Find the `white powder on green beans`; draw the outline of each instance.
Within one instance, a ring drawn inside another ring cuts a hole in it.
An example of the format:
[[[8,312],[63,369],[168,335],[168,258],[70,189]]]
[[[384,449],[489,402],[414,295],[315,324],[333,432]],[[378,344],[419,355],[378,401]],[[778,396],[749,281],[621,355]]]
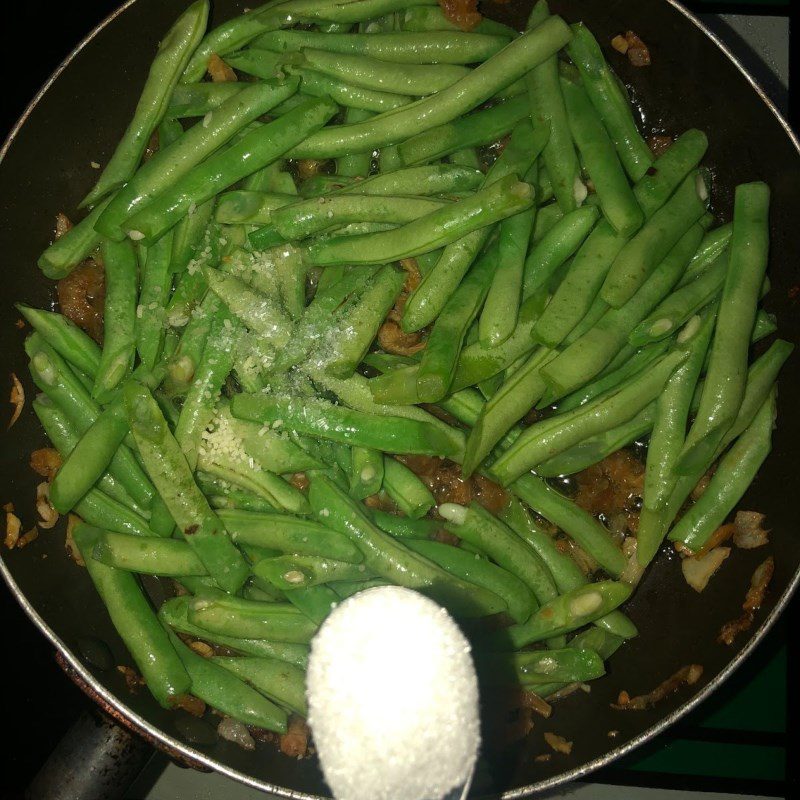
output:
[[[407,588],[389,586],[365,590],[342,602],[325,621],[312,642],[307,675],[309,721],[326,780],[338,800],[436,800],[466,782],[472,770],[480,743],[477,681],[467,640],[444,608],[420,594]]]

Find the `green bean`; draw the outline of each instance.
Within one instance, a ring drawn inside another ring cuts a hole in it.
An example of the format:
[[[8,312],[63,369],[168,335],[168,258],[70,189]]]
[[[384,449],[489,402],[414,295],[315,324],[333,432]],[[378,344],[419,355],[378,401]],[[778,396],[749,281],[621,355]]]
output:
[[[583,586],[561,595],[543,606],[525,623],[517,624],[496,633],[489,639],[489,643],[500,650],[512,649],[516,650],[529,644],[570,632],[609,613],[626,601],[633,590],[628,584],[612,581],[602,581]]]
[[[174,435],[183,452],[190,469],[196,469],[203,434],[214,416],[214,409],[223,385],[233,366],[232,351],[238,328],[231,323],[230,317],[225,309],[216,314],[212,322],[210,334],[205,344],[202,357],[198,365],[174,430]]]
[[[439,514],[447,521],[446,529],[483,551],[500,566],[513,574],[531,589],[539,604],[547,603],[557,596],[557,589],[547,568],[536,554],[505,525],[474,501],[468,507],[447,503],[439,506]]]
[[[643,213],[630,186],[610,139],[599,117],[582,86],[567,77],[561,79],[560,84],[566,106],[571,133],[595,187],[597,198],[607,220],[618,234],[629,237],[639,229],[644,219]]]
[[[563,341],[588,312],[614,259],[627,241],[626,237],[617,234],[606,220],[600,220],[578,250],[564,278],[542,314],[534,329],[534,337],[548,346],[555,347]]]
[[[243,190],[260,191],[280,194],[297,195],[297,188],[291,174],[284,170],[285,160],[278,160],[254,173],[246,178],[242,185]]]
[[[413,519],[424,517],[437,503],[429,488],[407,466],[395,459],[387,456],[384,460],[384,469],[383,488],[398,508],[402,511],[404,515]]]
[[[641,566],[647,566],[656,554],[663,538],[663,533],[658,522],[661,516],[660,511],[668,502],[677,481],[675,466],[682,449],[693,397],[713,332],[716,314],[711,312],[700,323],[700,329],[682,346],[688,353],[686,360],[671,377],[657,401],[653,429],[649,440],[643,497],[643,505],[637,537],[637,560]]]
[[[636,182],[633,191],[646,219],[652,217],[655,212],[664,205],[688,174],[696,168],[706,151],[708,144],[707,135],[696,129],[690,129],[677,138],[653,163],[652,168]]]
[[[199,655],[187,646],[174,634],[170,634],[170,638],[190,676],[192,693],[218,711],[243,723],[279,733],[285,733],[287,729],[287,716],[286,712],[224,667],[212,660]]]
[[[532,475],[524,475],[513,482],[509,489],[531,508],[558,527],[574,540],[602,566],[610,575],[619,576],[626,565],[625,559],[616,543],[606,529],[591,516],[540,479]]]
[[[700,275],[692,282],[678,289],[664,299],[649,316],[632,331],[629,337],[630,343],[637,346],[664,339],[672,334],[695,314],[713,300],[723,286],[728,267],[728,259],[726,254],[722,254],[708,270]]]
[[[82,202],[81,206],[92,205],[127,182],[136,171],[149,140],[166,113],[171,94],[196,47],[204,34],[210,8],[207,0],[198,0],[183,13],[161,41],[156,56],[151,65],[149,73],[132,119],[96,184]]]
[[[491,247],[471,268],[440,313],[429,335],[417,372],[417,392],[421,402],[437,402],[447,394],[454,377],[459,356],[467,330],[477,316],[489,290],[496,267],[498,255],[497,247]]]
[[[501,520],[533,549],[549,570],[560,594],[565,594],[589,583],[588,579],[570,556],[558,549],[555,539],[551,535],[536,524],[526,508],[514,497],[501,513]],[[637,636],[637,629],[629,619],[621,612],[616,610],[593,621],[594,625],[623,638],[631,638]]]
[[[321,98],[328,97],[338,105],[343,107],[375,112],[387,112],[411,104],[412,97],[404,95],[367,89],[348,83],[313,70],[289,65],[287,71],[301,79],[300,88],[303,94]]]
[[[505,380],[496,393],[484,404],[468,438],[462,469],[464,476],[471,475],[483,460],[508,431],[528,412],[545,390],[546,385],[540,373],[541,368],[556,355],[553,351],[541,348],[534,351],[517,370]]]
[[[363,557],[358,549],[340,534],[312,521],[300,519],[277,513],[258,513],[236,510],[221,510],[218,514],[230,536],[234,542],[268,548],[292,555],[306,555],[360,564]]]
[[[375,448],[388,452],[425,454],[430,455],[453,455],[452,442],[431,424],[416,420],[391,417],[389,422],[375,414],[361,412],[334,405],[320,399],[297,402],[290,398],[264,395],[238,394],[232,399],[231,408],[233,415],[256,422],[273,424],[277,421],[292,430],[342,443]]]
[[[363,88],[404,95],[421,96],[431,94],[446,88],[469,73],[469,68],[447,64],[433,65],[429,64],[397,63],[357,54],[335,53],[321,49],[303,48],[301,63],[315,70]]]
[[[188,618],[193,624],[210,632],[238,638],[268,639],[273,641],[300,644],[308,643],[316,631],[316,626],[300,612],[288,603],[262,602],[250,601],[226,595],[196,596],[189,604]]]
[[[274,642],[263,639],[245,638],[236,638],[210,632],[189,622],[189,605],[192,599],[189,595],[170,599],[163,603],[158,613],[159,619],[166,625],[185,634],[217,644],[250,656],[274,658],[304,669],[308,658],[308,646],[301,644]]]
[[[343,178],[357,178],[366,179],[372,167],[373,153],[366,152],[364,153],[346,155],[339,157],[336,161],[336,174]],[[352,124],[366,121],[374,115],[371,111],[352,108],[345,108],[344,120],[345,124]]]
[[[650,274],[680,240],[705,214],[708,194],[700,174],[696,172],[690,174],[672,196],[645,224],[638,234],[625,245],[613,263],[601,290],[602,299],[614,307],[619,307],[629,300]]]
[[[173,236],[169,234],[149,248],[144,268],[141,272],[141,285],[136,313],[135,328],[136,346],[142,365],[151,372],[160,358],[165,336],[165,309],[172,283],[172,275],[170,270]]]
[[[188,268],[189,264],[196,261],[205,247],[206,232],[214,213],[215,200],[210,200],[195,207],[192,212],[186,215],[174,228],[170,265],[170,271],[174,273],[182,273]]]
[[[566,213],[575,209],[581,203],[575,193],[583,190],[580,174],[580,167],[573,142],[558,76],[558,57],[553,55],[526,75],[527,92],[534,126],[550,130],[550,134],[543,152],[543,160],[549,175],[553,179],[552,188],[561,209]],[[546,0],[542,0],[535,5],[527,27],[533,28],[550,15]]]
[[[485,61],[496,54],[508,44],[508,37],[458,32],[451,32],[348,34],[322,34],[317,32],[294,30],[274,30],[259,36],[252,45],[257,48],[280,52],[316,49],[338,54],[354,54],[406,64],[469,64]]]
[[[384,458],[381,452],[371,448],[353,447],[352,452],[352,462],[350,476],[350,495],[360,500],[379,492],[384,479],[385,472],[384,467]]]
[[[104,241],[101,248],[106,278],[106,291],[104,311],[104,336],[103,349],[92,392],[93,397],[102,402],[107,401],[113,391],[131,371],[136,347],[135,333],[138,266],[134,250],[129,242],[116,243],[111,241]]]
[[[677,472],[687,472],[705,462],[717,447],[722,437],[733,421],[741,404],[746,385],[748,353],[760,290],[766,269],[769,242],[768,217],[770,191],[765,183],[752,183],[739,185],[736,190],[733,231],[728,268],[723,288],[716,331],[712,345],[703,393],[696,418],[688,434],[677,468]]]
[[[477,169],[451,164],[430,164],[427,165],[397,169],[391,172],[374,175],[362,181],[356,181],[336,190],[337,193],[376,195],[413,195],[417,196],[448,195],[472,191],[479,188],[485,176]]]
[[[504,600],[508,608],[509,615],[517,622],[525,622],[536,607],[536,603],[529,587],[508,570],[494,564],[487,559],[457,547],[440,542],[416,539],[405,542],[406,546],[457,577],[480,586],[496,594]]]
[[[236,95],[244,88],[244,84],[236,82],[225,82],[223,83],[201,83],[189,85],[177,85],[172,91],[166,113],[166,118],[183,118],[202,117]]]
[[[279,208],[296,202],[296,198],[291,195],[276,194],[259,191],[247,190],[233,190],[220,195],[215,208],[215,219],[218,223],[254,225],[268,225],[271,221],[272,213]]]
[[[348,536],[364,552],[364,565],[369,571],[398,585],[416,589],[444,604],[456,614],[467,616],[482,616],[504,610],[507,606],[500,598],[483,588],[456,578],[424,558],[418,556],[372,523],[363,507],[354,501],[324,477],[313,477],[309,496],[316,513],[335,529]]]
[[[708,486],[701,496],[683,516],[669,534],[670,541],[679,541],[696,552],[704,545],[745,493],[771,449],[771,440],[775,417],[775,391],[773,390],[761,407],[750,425],[740,436],[721,460]]]
[[[490,144],[513,130],[516,124],[529,116],[529,105],[525,97],[516,97],[488,108],[456,119],[443,125],[431,128],[408,139],[401,143],[398,148],[401,161],[406,167],[428,162],[444,157],[460,149]]]
[[[535,213],[525,212],[503,220],[499,227],[497,247],[497,266],[480,317],[478,330],[480,342],[486,347],[491,347],[506,341],[512,334],[517,324],[522,291],[522,286],[525,260],[535,218]],[[536,162],[525,175],[526,183],[533,183],[538,172]]]
[[[605,674],[603,659],[592,649],[563,648],[520,652],[506,655],[493,654],[489,656],[478,657],[478,667],[491,685],[508,684],[534,688],[538,693],[539,687],[557,682],[562,683],[593,680]]]
[[[382,578],[373,578],[373,579],[362,581],[341,581],[333,584],[332,588],[339,598],[344,599],[371,588],[394,585],[390,582]]]
[[[132,572],[171,577],[190,576],[202,576],[207,574],[205,567],[186,543],[174,539],[150,538],[97,530],[96,535],[96,543],[92,551],[92,558],[110,567]]]
[[[261,343],[276,348],[285,347],[291,335],[291,321],[276,302],[252,288],[242,280],[232,275],[227,275],[215,270],[207,269],[205,273],[210,288],[239,320],[261,337]]]
[[[598,210],[589,206],[571,212],[558,221],[531,249],[525,261],[522,293],[525,300],[538,289],[544,287],[551,276],[576,252],[591,230],[598,218]]]
[[[182,533],[216,582],[227,591],[236,591],[242,586],[248,575],[247,565],[235,547],[225,535],[223,526],[194,482],[191,472],[179,445],[171,433],[158,406],[145,387],[130,381],[125,388],[125,402],[130,426],[146,469]]]
[[[268,581],[279,589],[288,590],[317,586],[339,580],[355,580],[371,577],[363,564],[355,564],[325,559],[314,556],[296,556],[292,555],[263,559],[254,565],[253,570],[257,576]]]
[[[451,86],[432,96],[358,124],[330,127],[313,135],[291,153],[295,157],[336,157],[349,152],[366,152],[414,135],[452,120],[470,111],[521,76],[529,69],[557,51],[569,37],[569,30],[560,18],[554,17],[537,28],[513,41],[494,57]],[[400,34],[410,48],[413,34]],[[366,35],[367,39],[373,39],[378,35]]]
[[[398,516],[373,508],[370,513],[375,524],[382,530],[398,538],[429,539],[440,527],[436,521],[426,518],[415,519],[404,516]]]
[[[95,488],[88,491],[76,505],[74,510],[79,517],[91,525],[100,528],[123,534],[130,534],[145,538],[152,538],[157,534],[148,527],[148,521],[139,513],[120,501]]]
[[[620,307],[605,310],[598,321],[587,331],[575,339],[552,361],[543,370],[544,377],[553,390],[551,401],[562,397],[589,381],[608,365],[626,343],[629,335],[636,325],[649,314],[677,282],[684,271],[702,235],[702,228],[696,224],[685,234],[634,295]],[[601,306],[606,306],[600,297]]]
[[[435,266],[428,272],[406,303],[402,323],[405,331],[419,330],[432,322],[441,310],[491,235],[490,229],[475,232],[452,243],[445,248]],[[483,183],[483,190],[513,174],[526,174],[531,167],[546,142],[546,132],[533,132],[529,122],[523,121],[516,126],[506,146],[485,177]]]
[[[68,318],[58,313],[32,308],[18,302],[15,307],[41,336],[48,345],[73,366],[93,379],[99,366],[101,351],[96,342],[84,332]]]
[[[169,397],[186,394],[202,356],[202,352],[211,329],[212,319],[222,305],[216,294],[212,292],[207,292],[207,282],[204,277],[204,298],[190,313],[190,317],[183,329],[176,349],[166,363],[167,372],[163,388]]]
[[[707,270],[726,249],[732,235],[732,223],[726,223],[706,233],[678,287],[681,288],[694,280],[701,274]]]
[[[337,396],[339,400],[360,413],[387,418],[399,417],[406,420],[412,420],[434,428],[436,433],[432,440],[446,442],[446,448],[453,457],[461,458],[465,441],[463,433],[421,408],[377,403],[373,400],[367,379],[358,373],[345,380],[335,379],[322,372],[306,367],[307,374],[312,378],[315,384]]]
[[[448,18],[438,6],[429,6],[415,5],[400,12],[402,30],[419,32],[430,31],[456,31],[460,30],[457,24]],[[504,35],[512,38],[518,35],[514,29],[490,19],[483,17],[473,29],[477,32],[495,35]]]
[[[673,370],[678,367],[684,357],[684,353],[674,352],[664,356],[649,369],[646,374],[634,375],[607,398],[601,397],[586,406],[548,419],[529,427],[517,440],[492,466],[493,473],[505,486],[527,470],[577,444],[583,439],[614,427],[630,419],[658,396]]]
[[[249,238],[254,247],[260,247],[266,234],[274,230],[285,240],[296,240],[317,234],[325,230],[354,222],[367,221],[389,222],[399,224],[409,223],[446,206],[444,201],[418,197],[399,196],[395,197],[348,194],[336,194],[301,201],[274,211],[271,215],[269,228],[252,232]]]
[[[74,540],[83,557],[91,579],[109,613],[112,623],[128,649],[152,694],[160,705],[169,708],[174,700],[191,689],[191,680],[171,644],[167,634],[158,621],[134,576],[127,572],[104,565],[92,558],[92,551],[97,540],[97,530],[81,523],[73,531]]]
[[[532,205],[532,188],[510,175],[475,194],[391,231],[381,233],[347,237],[334,237],[312,243],[305,250],[308,262],[313,265],[325,266],[343,263],[354,264],[384,263],[410,257],[451,243],[500,220],[524,210]]]
[[[277,659],[252,657],[226,657],[214,656],[212,662],[223,667],[251,685],[258,691],[270,699],[304,717],[308,714],[305,696],[305,676],[303,670]]]
[[[639,181],[653,163],[653,155],[637,130],[629,101],[616,77],[608,67],[598,43],[583,23],[571,25],[573,36],[567,46],[567,52],[579,70],[589,96],[611,137],[626,171],[634,181]]]
[[[261,49],[247,49],[230,53],[225,56],[225,62],[234,69],[263,80],[272,80],[279,79],[283,64],[286,59],[284,55]]]
[[[284,592],[285,598],[316,624],[320,626],[339,602],[339,595],[328,586],[315,586],[298,589],[294,589]]]
[[[310,100],[301,106],[267,125],[244,136],[240,141],[191,169],[170,187],[158,195],[124,222],[124,228],[131,237],[151,245],[194,207],[207,201],[220,191],[275,160],[312,131],[321,127],[336,112],[336,106],[329,100]],[[286,83],[285,94],[293,90],[293,85]]]
[[[132,215],[177,182],[239,132],[294,91],[296,81],[253,83],[208,114],[201,125],[195,125],[170,146],[158,152],[141,167],[133,178],[115,196],[95,224],[96,231],[118,242],[126,236],[123,226]]]
[[[59,280],[70,274],[72,270],[90,256],[100,244],[102,237],[95,229],[95,224],[110,203],[113,197],[108,197],[99,203],[80,221],[60,236],[40,255],[37,264],[47,278],[54,280]]]

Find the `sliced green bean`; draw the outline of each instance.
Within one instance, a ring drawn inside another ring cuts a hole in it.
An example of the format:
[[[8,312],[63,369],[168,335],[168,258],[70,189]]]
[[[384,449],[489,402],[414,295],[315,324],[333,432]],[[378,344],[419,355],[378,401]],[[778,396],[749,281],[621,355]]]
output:
[[[390,422],[385,418],[335,405],[319,399],[297,402],[291,399],[265,395],[236,394],[231,403],[231,411],[236,416],[256,422],[274,424],[277,420],[284,426],[292,430],[346,444],[370,447],[388,452],[436,455],[453,455],[452,442],[430,424],[416,420],[392,417]]]
[[[312,243],[305,250],[308,262],[313,265],[358,264],[385,263],[406,258],[444,246],[507,217],[532,207],[532,188],[510,175],[477,193],[394,230],[382,233],[345,237],[334,237]]]
[[[526,75],[527,92],[534,126],[549,129],[550,133],[543,152],[543,160],[552,181],[552,188],[561,209],[566,213],[575,209],[580,203],[576,194],[584,191],[580,175],[580,167],[574,145],[559,80],[557,55],[553,55]],[[528,21],[528,28],[534,27],[550,15],[546,0],[541,0],[535,6]]]
[[[627,584],[613,581],[603,581],[582,586],[556,598],[543,606],[525,623],[512,626],[496,633],[491,639],[491,644],[500,650],[518,649],[532,643],[570,632],[605,615],[614,610],[629,598],[633,589]]]
[[[350,477],[350,495],[359,500],[378,493],[383,483],[385,472],[383,454],[379,451],[371,448],[353,447],[352,452],[352,459]]]
[[[203,124],[193,126],[171,145],[159,151],[140,168],[132,179],[117,193],[96,222],[95,229],[112,240],[121,241],[125,235],[123,225],[135,212],[144,207],[155,197],[174,184],[239,132],[294,91],[296,81],[262,82],[250,85],[209,113],[204,119]]]
[[[619,307],[630,299],[647,277],[667,255],[686,232],[702,218],[706,211],[708,195],[702,176],[697,172],[692,172],[672,196],[645,224],[635,237],[626,244],[614,261],[601,290],[602,299],[614,307]]]
[[[545,287],[550,278],[578,249],[588,235],[598,218],[598,212],[596,208],[588,206],[568,213],[555,224],[531,249],[525,261],[523,281],[523,298],[527,299],[538,289]]]
[[[740,436],[721,460],[707,488],[700,497],[683,516],[669,534],[670,541],[679,541],[697,552],[704,545],[745,493],[771,449],[771,440],[775,417],[775,391],[773,390],[761,407],[750,425]]]
[[[508,570],[498,566],[487,559],[457,547],[440,542],[416,539],[405,541],[406,546],[459,578],[483,587],[501,597],[506,603],[509,615],[517,622],[525,622],[536,607],[533,594],[526,584]]]
[[[164,628],[160,625],[141,588],[131,573],[104,565],[93,559],[92,552],[97,541],[98,531],[82,523],[73,529],[73,538],[84,559],[89,575],[109,613],[113,624],[131,654],[149,689],[159,704],[167,708],[171,707],[173,701],[193,688],[191,679],[184,668]]]
[[[291,555],[305,555],[361,564],[362,556],[359,550],[347,539],[340,534],[318,523],[278,513],[259,513],[237,510],[221,510],[218,514],[231,538],[235,542],[267,548]]]
[[[642,224],[644,216],[629,183],[609,137],[598,114],[583,87],[568,78],[562,78],[560,82],[565,103],[571,132],[596,191],[596,195],[606,218],[618,234],[631,236]]]
[[[491,684],[501,684],[520,685],[538,690],[540,686],[556,682],[565,683],[593,680],[606,674],[602,659],[595,651],[588,649],[566,648],[518,652],[506,656],[494,655],[489,657],[479,658],[479,664]]]
[[[93,379],[100,364],[101,351],[97,343],[69,319],[61,314],[34,308],[18,303],[16,308],[49,345],[73,366]]]
[[[426,559],[419,557],[373,524],[362,507],[324,477],[316,477],[311,480],[310,499],[318,515],[327,510],[322,516],[328,524],[351,538],[364,553],[364,564],[368,570],[399,585],[416,589],[430,595],[459,615],[481,616],[505,609],[505,603],[491,592],[452,576]]]
[[[417,372],[417,394],[422,402],[434,403],[442,399],[448,392],[453,381],[461,348],[468,329],[477,316],[488,293],[497,266],[498,252],[497,247],[490,247],[488,251],[476,261],[439,314],[428,337]]]
[[[184,215],[222,190],[273,161],[314,130],[320,128],[338,109],[330,100],[311,100],[291,112],[244,136],[239,142],[191,169],[169,188],[127,219],[123,227],[132,238],[151,244],[177,223]],[[284,90],[287,95],[294,89],[288,82]]]
[[[762,283],[766,271],[769,241],[768,218],[770,191],[764,182],[739,185],[736,190],[733,231],[728,268],[723,288],[715,335],[712,343],[706,379],[697,416],[688,434],[677,468],[678,472],[688,472],[695,466],[704,463],[716,449],[721,439],[736,417],[745,391],[750,340]]]
[[[254,41],[253,47],[279,52],[319,49],[330,53],[355,54],[406,64],[470,64],[486,61],[508,44],[508,37],[458,32],[392,33],[376,33],[322,34],[317,32],[296,30],[282,31],[275,30],[263,34]]]
[[[423,517],[436,505],[436,500],[427,486],[405,465],[392,457],[386,456],[383,463],[384,473],[382,487],[401,511],[408,517],[415,519]]]
[[[572,26],[573,36],[567,46],[567,51],[580,73],[592,102],[601,116],[627,172],[634,181],[639,180],[653,163],[653,155],[638,131],[632,113],[629,100],[616,77],[611,71],[595,38],[582,22]]]
[[[160,42],[132,119],[94,187],[82,201],[81,206],[92,205],[127,182],[137,169],[150,137],[163,119],[173,90],[205,32],[209,11],[209,0],[196,0],[178,19]]]
[[[251,657],[226,657],[214,656],[212,661],[230,671],[251,685],[262,694],[281,705],[304,717],[308,714],[305,696],[305,675],[303,670],[278,659]]]
[[[56,239],[52,243],[40,256],[37,263],[45,276],[53,280],[59,280],[70,274],[72,270],[90,256],[100,244],[102,237],[95,229],[95,224],[103,213],[114,196],[101,200],[85,217]]]
[[[499,139],[511,131],[517,123],[529,116],[530,111],[528,101],[524,96],[510,99],[484,110],[480,110],[447,123],[427,130],[412,137],[401,143],[398,148],[400,159],[405,166],[411,166],[428,162],[444,157],[460,149],[487,145]]]
[[[553,17],[534,30],[514,40],[493,57],[456,83],[432,96],[358,124],[342,126],[332,126],[313,135],[291,153],[295,157],[337,157],[349,152],[365,152],[391,144],[452,120],[470,111],[554,53],[569,40],[569,29],[559,17]],[[404,42],[411,48],[413,39],[404,38]],[[378,35],[365,35],[369,40]],[[413,34],[398,34],[410,38]],[[417,59],[422,52],[416,49]]]
[[[135,333],[138,265],[133,247],[129,242],[104,241],[101,250],[106,274],[106,291],[104,311],[104,334],[103,349],[92,392],[93,397],[100,402],[108,401],[113,391],[130,373],[134,360],[136,344]]]
[[[238,638],[268,639],[273,641],[297,644],[304,644],[310,641],[316,630],[316,625],[308,619],[292,605],[284,603],[250,601],[230,596],[207,595],[195,597],[189,604],[188,618],[191,623],[210,632]]]
[[[260,639],[238,638],[212,633],[189,622],[189,605],[192,599],[189,595],[170,599],[163,603],[158,613],[159,619],[166,625],[182,633],[226,647],[234,651],[256,657],[274,658],[304,669],[308,658],[308,647],[303,644],[276,642]]]
[[[655,212],[664,205],[688,174],[698,166],[708,147],[708,140],[704,133],[696,129],[690,129],[679,136],[653,163],[652,167],[636,182],[633,191],[646,219],[652,217]]]
[[[182,533],[218,584],[227,591],[237,591],[243,584],[249,572],[245,561],[224,533],[223,525],[211,509],[195,483],[180,446],[172,435],[156,402],[143,386],[130,381],[125,389],[125,401],[130,426],[146,469]]]

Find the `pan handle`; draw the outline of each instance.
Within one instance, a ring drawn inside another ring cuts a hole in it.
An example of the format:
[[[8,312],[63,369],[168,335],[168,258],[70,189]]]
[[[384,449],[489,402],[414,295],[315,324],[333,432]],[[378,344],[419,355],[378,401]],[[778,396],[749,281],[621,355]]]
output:
[[[26,791],[26,800],[121,800],[154,751],[147,742],[99,713],[86,711],[82,714],[58,744]]]

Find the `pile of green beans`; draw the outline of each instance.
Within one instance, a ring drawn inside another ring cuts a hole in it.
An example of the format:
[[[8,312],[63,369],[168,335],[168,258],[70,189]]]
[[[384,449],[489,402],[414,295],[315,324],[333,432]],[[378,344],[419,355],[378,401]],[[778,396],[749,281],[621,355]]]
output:
[[[105,269],[104,336],[100,345],[59,312],[16,306],[33,330],[24,344],[38,395],[31,404],[63,462],[49,489],[56,511],[80,516],[73,539],[117,630],[156,700],[166,708],[188,693],[243,723],[284,734],[290,714],[306,716],[305,676],[310,640],[337,602],[369,587],[396,584],[426,593],[466,621],[483,685],[512,684],[548,696],[569,682],[599,679],[606,660],[638,630],[621,608],[667,539],[697,553],[728,518],[769,453],[776,411],[776,378],[793,345],[776,338],[751,365],[751,344],[776,333],[776,322],[760,305],[768,290],[769,188],[758,181],[737,187],[732,220],[714,221],[706,133],[689,129],[656,158],[644,142],[623,86],[585,25],[570,26],[538,0],[522,33],[486,19],[464,33],[433,0],[291,0],[270,2],[207,32],[208,1],[196,0],[163,37],[130,123],[85,201],[86,215],[48,247],[37,262],[47,278],[61,280],[90,257]],[[547,480],[576,473],[649,438],[639,527],[621,536]],[[178,582],[182,590],[154,611],[139,575]],[[225,60],[239,81],[202,82],[212,54]],[[186,645],[187,636],[225,650],[205,659]],[[700,499],[686,506],[693,489],[712,467],[714,474]],[[498,614],[507,627],[481,622]],[[143,158],[154,133],[159,146]]]

